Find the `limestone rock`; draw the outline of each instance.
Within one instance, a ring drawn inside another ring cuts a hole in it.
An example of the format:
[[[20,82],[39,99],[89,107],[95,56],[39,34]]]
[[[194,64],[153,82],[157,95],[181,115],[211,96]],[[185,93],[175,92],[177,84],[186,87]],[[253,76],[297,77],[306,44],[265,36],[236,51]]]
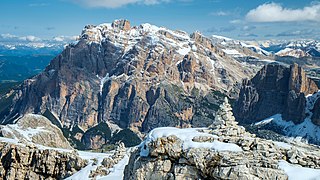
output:
[[[295,64],[288,68],[282,65],[276,64],[268,64],[257,73],[257,75],[250,80],[245,80],[240,91],[239,98],[235,103],[234,108],[234,112],[237,119],[240,123],[249,124],[259,121],[276,114],[282,114],[282,117],[286,120],[290,120],[297,124],[302,122],[305,119],[306,95],[315,93],[319,90],[314,81],[308,78],[302,68]]]
[[[70,176],[78,171],[88,164],[87,162],[79,157],[78,155],[73,152],[60,152],[56,150],[50,150],[48,149],[44,150],[29,146],[14,145],[12,144],[1,142],[0,145],[1,158],[0,167],[0,177],[4,179],[12,180],[17,179],[32,179],[36,180],[45,179],[62,179]]]
[[[17,120],[17,124],[10,125],[0,126],[1,136],[9,138],[17,139],[22,142],[39,144],[45,146],[51,147],[68,149],[72,149],[69,143],[65,137],[60,129],[54,125],[46,118],[40,115],[28,114]]]
[[[118,164],[124,157],[126,154],[126,149],[124,143],[121,142],[117,144],[116,143],[117,147],[114,152],[111,156],[104,159],[103,160],[100,166],[97,167],[97,169],[91,172],[90,175],[91,178],[95,178],[98,176],[105,176],[109,174],[110,172],[110,168],[114,167],[114,165]]]

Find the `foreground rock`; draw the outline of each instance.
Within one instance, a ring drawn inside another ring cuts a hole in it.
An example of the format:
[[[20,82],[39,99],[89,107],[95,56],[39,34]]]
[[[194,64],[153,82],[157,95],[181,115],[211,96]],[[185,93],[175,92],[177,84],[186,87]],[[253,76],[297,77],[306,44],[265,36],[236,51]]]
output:
[[[283,160],[289,163],[298,164],[304,167],[313,168],[320,168],[319,148],[306,145],[294,146],[284,143],[278,143],[257,138],[247,132],[234,121],[230,105],[226,100],[218,112],[216,118],[216,123],[211,126],[210,129],[169,129],[163,128],[152,130],[140,148],[135,153],[131,155],[129,163],[126,168],[124,179],[251,179],[288,179],[287,173],[279,168],[279,161]]]
[[[13,180],[16,179],[30,179],[34,180],[47,179],[62,179],[70,176],[85,166],[87,162],[79,157],[79,156],[75,151],[71,152],[62,152],[55,150],[50,149],[42,150],[44,149],[39,149],[33,146],[17,145],[9,143],[4,142],[0,142],[0,150],[1,154],[0,156],[1,160],[0,165],[0,175],[1,179]]]
[[[90,172],[90,178],[95,178],[98,176],[108,176],[106,175],[110,174],[110,168],[114,167],[117,164],[126,156],[126,149],[124,143],[119,143],[118,142],[117,147],[114,152],[110,157],[104,158],[100,166],[98,166],[96,170]]]
[[[16,120],[16,124],[11,124],[5,125],[0,127],[1,136],[18,140],[23,143],[33,143],[45,146],[57,148],[72,149],[69,143],[59,128],[51,123],[48,119],[40,115],[28,114]]]

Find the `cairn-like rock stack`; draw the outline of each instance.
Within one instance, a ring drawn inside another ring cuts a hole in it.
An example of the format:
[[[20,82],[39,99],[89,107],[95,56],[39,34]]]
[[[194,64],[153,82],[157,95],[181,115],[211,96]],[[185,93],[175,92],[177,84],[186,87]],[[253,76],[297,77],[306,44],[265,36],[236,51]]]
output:
[[[246,132],[244,127],[240,126],[238,126],[238,123],[233,115],[232,108],[228,101],[228,97],[225,97],[223,104],[220,105],[220,109],[217,111],[214,123],[208,128],[212,129],[211,133],[212,133],[219,136],[241,137],[246,136],[250,137],[254,135],[249,134],[251,133]]]

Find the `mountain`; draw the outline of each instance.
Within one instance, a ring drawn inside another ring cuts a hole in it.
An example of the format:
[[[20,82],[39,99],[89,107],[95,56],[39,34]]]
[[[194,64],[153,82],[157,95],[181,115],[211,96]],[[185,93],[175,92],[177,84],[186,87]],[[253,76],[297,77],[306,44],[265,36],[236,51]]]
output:
[[[302,67],[300,67],[296,64],[287,67],[279,64],[269,64],[263,68],[250,80],[244,80],[240,92],[239,96],[234,105],[234,113],[239,122],[243,124],[253,124],[266,126],[269,129],[288,136],[301,137],[312,143],[320,144],[319,123],[319,90],[317,85],[312,79],[308,78]]]
[[[278,41],[270,41],[261,43],[261,48],[278,56],[286,56],[298,58],[307,57],[319,58],[320,56],[320,42],[315,40],[293,40],[291,41],[284,41],[286,42]]]
[[[66,46],[62,53],[52,60],[43,72],[36,76],[23,82],[19,89],[11,107],[2,120],[2,124],[12,123],[18,117],[27,113],[43,114],[47,110],[59,120],[63,127],[70,129],[77,126],[86,131],[102,122],[110,122],[124,129],[131,129],[136,132],[147,132],[156,127],[164,126],[187,127],[191,126],[198,127],[210,125],[213,121],[215,112],[225,96],[236,96],[238,90],[237,85],[242,79],[251,77],[254,72],[253,68],[240,62],[233,57],[226,54],[222,48],[214,43],[213,39],[204,36],[197,32],[190,35],[182,31],[175,31],[162,27],[147,24],[131,27],[128,20],[118,20],[109,24],[102,24],[97,26],[89,25],[84,28],[78,43]],[[256,56],[261,56],[248,48],[246,52]]]
[[[231,54],[239,56],[247,56],[251,55],[254,56],[261,55],[258,57],[263,57],[267,58],[267,56],[271,55],[271,53],[265,50],[264,50],[258,45],[253,44],[252,42],[248,43],[246,42],[225,37],[216,35],[212,35],[212,38],[214,42],[218,45],[225,47],[225,50],[224,50],[227,54]],[[241,51],[239,52],[235,53],[237,52],[235,51]],[[253,54],[256,53],[258,54]]]

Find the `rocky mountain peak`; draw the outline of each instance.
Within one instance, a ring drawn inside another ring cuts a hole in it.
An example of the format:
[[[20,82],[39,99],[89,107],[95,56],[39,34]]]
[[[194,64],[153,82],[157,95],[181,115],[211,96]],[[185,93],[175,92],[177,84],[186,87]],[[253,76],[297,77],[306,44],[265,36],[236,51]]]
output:
[[[221,47],[213,43],[211,39],[198,33],[189,34],[182,31],[169,29],[148,24],[142,24],[138,26],[130,26],[130,22],[126,20],[118,20],[112,23],[106,23],[98,25],[89,25],[84,28],[77,43],[68,45],[61,54],[54,58],[42,73],[24,82],[19,89],[9,112],[1,122],[5,124],[14,122],[15,118],[28,113],[42,114],[47,111],[55,115],[54,119],[62,123],[62,127],[71,129],[75,126],[79,126],[85,131],[102,122],[110,121],[124,129],[131,128],[136,132],[140,131],[147,132],[158,126],[196,127],[203,126],[209,126],[214,120],[214,115],[225,95],[231,96],[235,94],[234,88],[238,82],[253,75],[253,69],[242,64],[232,57],[226,55]]]
[[[127,31],[131,29],[130,21],[126,20],[122,20],[124,19],[120,20],[115,20],[111,25],[111,27],[120,29],[121,30]]]
[[[317,92],[318,88],[314,81],[307,77],[307,76],[303,69],[296,64],[292,64],[289,68],[279,64],[269,64],[260,70],[255,77],[253,77],[249,82],[248,80],[244,81],[240,93],[239,98],[235,104],[234,112],[237,118],[243,123],[250,123],[265,119],[276,114],[282,114],[282,117],[287,120],[292,121],[297,124],[303,122],[307,115],[306,106],[307,99],[306,96]]]

